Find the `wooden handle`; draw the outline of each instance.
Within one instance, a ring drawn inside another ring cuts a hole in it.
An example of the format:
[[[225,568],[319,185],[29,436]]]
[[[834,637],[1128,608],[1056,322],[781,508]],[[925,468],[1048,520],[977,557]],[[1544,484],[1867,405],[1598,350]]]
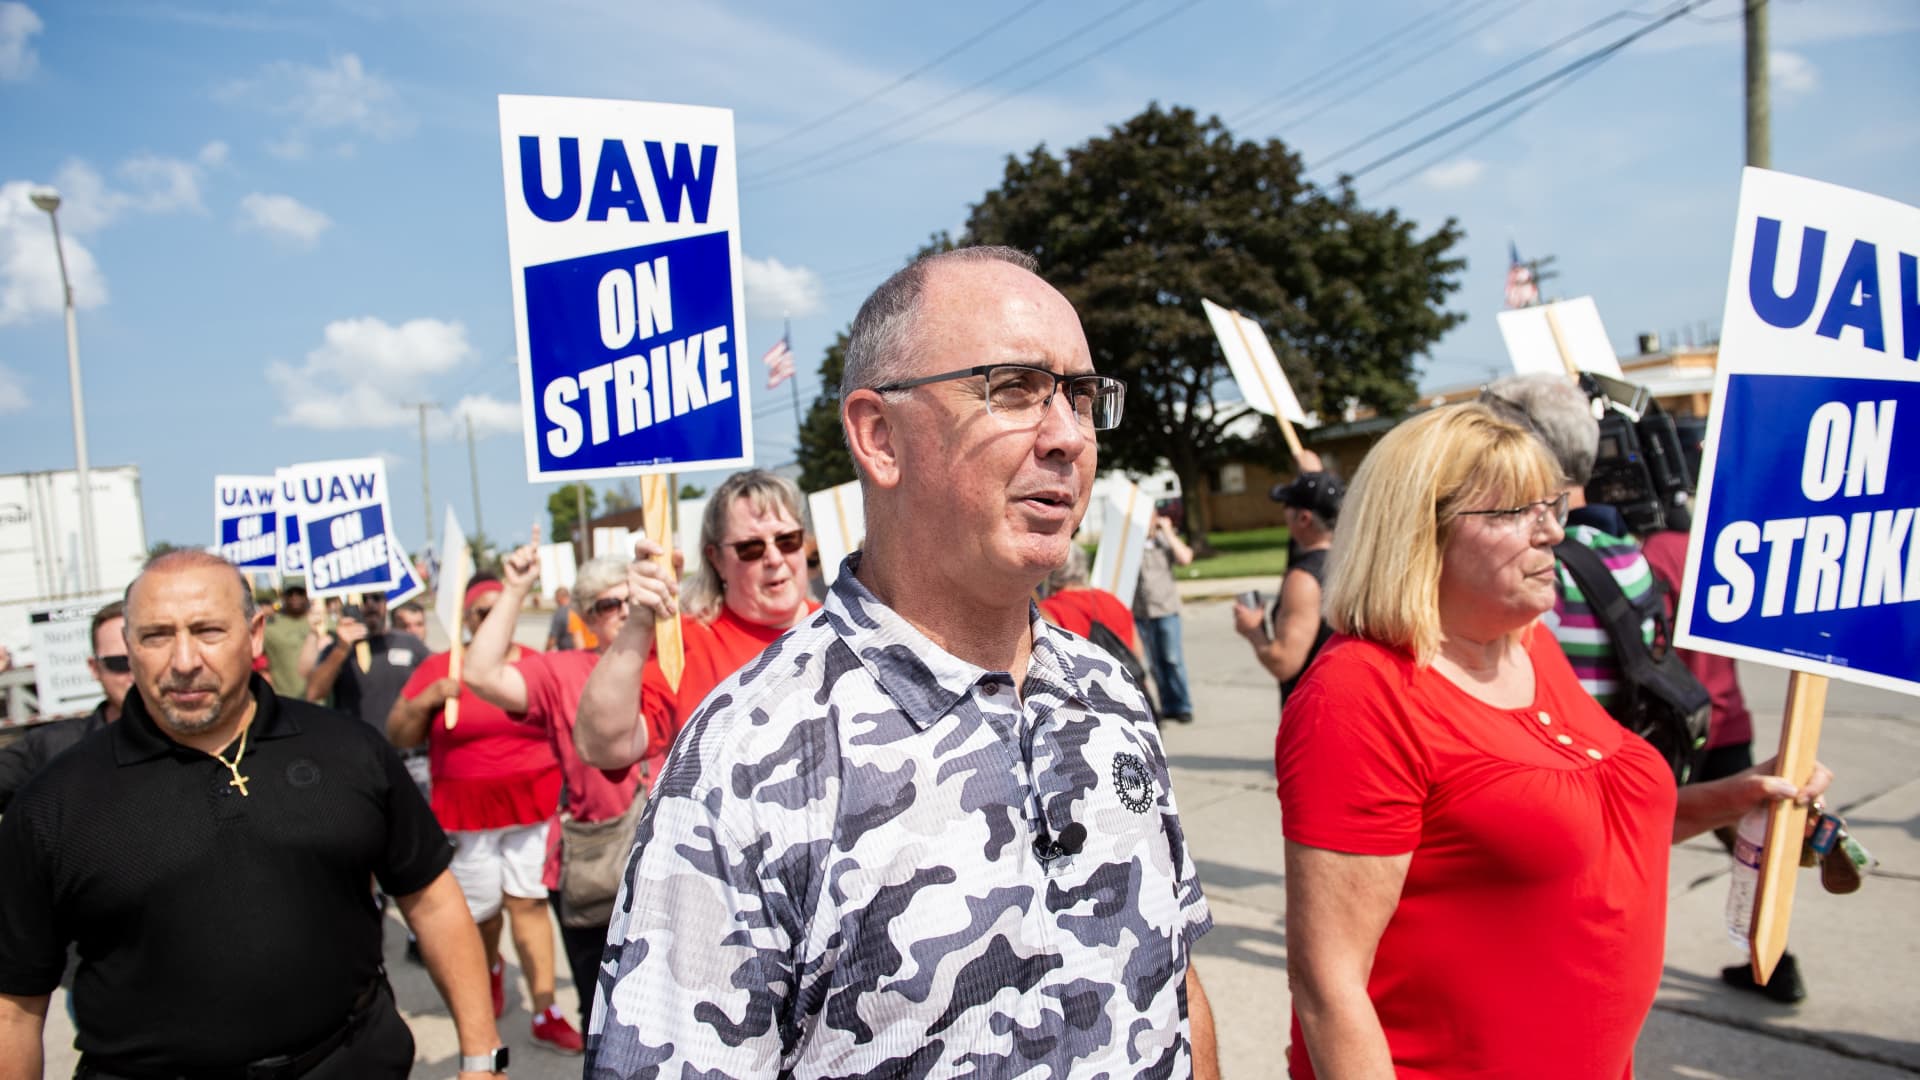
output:
[[[1792,800],[1779,800],[1769,807],[1768,825],[1749,940],[1752,971],[1757,983],[1766,984],[1785,950],[1808,808]],[[1802,788],[1812,776],[1824,712],[1828,678],[1795,671],[1791,673],[1777,761],[1778,774]]]
[[[674,539],[670,525],[672,492],[667,478],[661,474],[642,476],[640,485],[646,535],[664,550],[654,560],[672,576]],[[671,689],[677,690],[684,668],[684,647],[679,619],[675,617],[655,620],[655,652],[662,672]]]

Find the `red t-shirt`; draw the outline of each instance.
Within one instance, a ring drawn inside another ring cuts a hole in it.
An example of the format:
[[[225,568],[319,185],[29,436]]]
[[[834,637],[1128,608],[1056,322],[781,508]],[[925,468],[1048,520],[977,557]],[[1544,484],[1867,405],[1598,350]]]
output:
[[[642,707],[648,728],[649,748],[643,760],[649,777],[657,777],[675,737],[700,704],[717,685],[748,664],[790,628],[771,627],[749,622],[724,606],[710,624],[681,615],[685,663],[678,691],[669,689],[656,657],[651,657],[643,670]],[[808,601],[808,613],[819,606]]]
[[[609,820],[621,816],[639,793],[640,773],[631,767],[602,771],[583,762],[574,744],[574,729],[581,692],[601,654],[577,649],[550,653],[529,652],[513,664],[526,684],[528,706],[524,714],[508,714],[511,718],[542,730],[559,763],[565,787],[565,809],[574,819],[585,822]],[[560,829],[554,828],[550,834],[543,882],[550,890],[559,888],[560,852]]]
[[[1135,630],[1132,614],[1117,598],[1107,591],[1088,587],[1060,590],[1037,604],[1053,624],[1083,637],[1088,636],[1093,622],[1097,621],[1117,636],[1130,648],[1135,644]]]
[[[1676,653],[1688,669],[1711,694],[1711,709],[1708,748],[1743,745],[1752,742],[1752,722],[1737,676],[1736,662],[1730,657],[1676,648]],[[1643,542],[1643,553],[1653,572],[1668,589],[1668,615],[1672,618],[1683,580],[1689,536],[1684,532],[1665,530],[1650,534]]]
[[[471,831],[532,824],[551,819],[557,807],[561,778],[557,759],[544,731],[514,722],[502,711],[463,686],[460,693],[458,720],[451,732],[444,725],[444,709],[435,709],[427,728],[432,808],[444,830]],[[449,673],[451,653],[434,653],[415,668],[400,694],[411,701]]]
[[[1377,856],[1413,853],[1398,904],[1378,944],[1368,987],[1400,1077],[1630,1079],[1634,1045],[1655,996],[1662,968],[1666,890],[1676,795],[1672,774],[1651,746],[1616,723],[1582,690],[1553,636],[1535,625],[1527,645],[1536,680],[1536,700],[1525,709],[1494,709],[1397,650],[1343,636],[1333,637],[1288,703],[1276,743],[1276,770],[1286,839],[1315,848]],[[1296,1016],[1288,1060],[1292,1077],[1314,1076]]]

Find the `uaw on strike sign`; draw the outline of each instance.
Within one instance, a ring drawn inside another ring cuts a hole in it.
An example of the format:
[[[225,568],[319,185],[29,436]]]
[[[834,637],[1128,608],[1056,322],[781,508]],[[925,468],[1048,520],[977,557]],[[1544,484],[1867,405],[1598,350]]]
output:
[[[731,112],[725,109],[632,102],[502,95],[499,102],[509,241],[529,481],[544,481],[751,464],[751,416],[741,358],[748,355],[743,332],[744,295]]]
[[[1679,645],[1910,693],[1920,693],[1920,210],[1877,197],[1783,174],[1748,168],[1744,176],[1711,416],[1679,628]]]

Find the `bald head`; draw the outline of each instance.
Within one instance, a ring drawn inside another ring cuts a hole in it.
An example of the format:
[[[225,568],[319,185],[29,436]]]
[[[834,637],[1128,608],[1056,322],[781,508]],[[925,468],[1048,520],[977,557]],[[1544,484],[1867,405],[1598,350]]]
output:
[[[972,246],[922,256],[887,279],[863,302],[850,330],[840,391],[843,399],[854,390],[885,385],[908,378],[917,349],[916,331],[930,280],[942,269],[992,263],[1007,264],[1035,274],[1038,262],[1024,252],[1005,246]]]
[[[230,574],[235,592],[234,599],[239,605],[244,620],[252,621],[257,609],[252,588],[238,568],[220,556],[196,549],[177,549],[153,557],[143,567],[141,573],[127,587],[123,600],[130,615],[137,587],[151,574],[176,572],[189,569],[222,570]]]

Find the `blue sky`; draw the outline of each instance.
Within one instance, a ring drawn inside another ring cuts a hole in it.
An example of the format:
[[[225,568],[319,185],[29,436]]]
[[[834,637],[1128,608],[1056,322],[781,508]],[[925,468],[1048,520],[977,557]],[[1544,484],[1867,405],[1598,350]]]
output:
[[[450,501],[473,528],[466,448],[449,415],[475,418],[485,527],[497,539],[525,538],[551,488],[524,482],[495,96],[503,92],[686,102],[736,110],[752,355],[772,344],[791,310],[803,406],[817,388],[818,357],[870,288],[934,231],[957,228],[1013,152],[1074,146],[1157,100],[1221,115],[1239,137],[1282,137],[1312,162],[1552,40],[1621,9],[1607,0],[1384,0],[1335,4],[1254,0],[999,0],[975,5],[515,2],[0,0],[0,472],[70,467],[72,448],[58,288],[47,221],[26,199],[35,186],[58,186],[77,295],[92,462],[141,466],[149,539],[207,543],[211,477],[330,457],[386,456],[401,540],[422,542],[420,447],[413,401],[435,400],[428,450],[435,511]],[[1429,387],[1471,382],[1506,364],[1495,324],[1511,239],[1525,256],[1557,255],[1556,295],[1594,295],[1615,345],[1628,350],[1637,331],[1703,333],[1719,321],[1743,140],[1739,0],[1712,0],[1471,146],[1472,126],[1363,177],[1356,186],[1369,205],[1393,205],[1428,229],[1458,217],[1469,263],[1453,306],[1470,318],[1420,362]],[[1920,204],[1919,5],[1911,0],[1775,0],[1772,13],[1774,167]],[[1512,77],[1337,162],[1350,169],[1643,24],[1625,15]],[[757,459],[768,465],[791,459],[793,416],[785,388],[755,397]],[[1346,77],[1286,97],[1280,92],[1404,25],[1413,30],[1345,69]],[[912,75],[911,79],[808,130],[795,131]],[[926,63],[1005,22],[929,70]]]

